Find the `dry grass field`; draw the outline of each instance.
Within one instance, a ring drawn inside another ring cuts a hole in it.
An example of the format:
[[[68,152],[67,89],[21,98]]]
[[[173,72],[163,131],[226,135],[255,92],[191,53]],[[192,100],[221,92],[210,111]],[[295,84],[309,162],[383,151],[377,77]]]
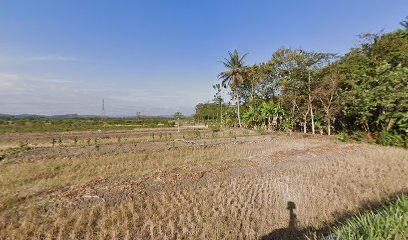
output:
[[[408,191],[408,150],[362,144],[344,144],[326,136],[270,134],[262,136],[248,130],[226,130],[219,132],[204,130],[185,129],[178,133],[173,129],[146,130],[129,131],[5,134],[0,136],[0,232],[0,239],[243,239],[269,239],[292,238],[329,226],[344,217],[355,213],[368,206],[386,201],[399,193]]]

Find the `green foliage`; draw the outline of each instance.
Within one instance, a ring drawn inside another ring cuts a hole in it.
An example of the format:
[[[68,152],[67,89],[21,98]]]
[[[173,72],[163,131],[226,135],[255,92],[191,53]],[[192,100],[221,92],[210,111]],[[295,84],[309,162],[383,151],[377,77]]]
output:
[[[245,126],[249,127],[264,126],[268,129],[283,130],[287,130],[290,126],[288,123],[288,118],[285,110],[278,104],[271,102],[264,102],[258,106],[250,106],[248,110],[243,114],[243,121]]]
[[[403,147],[407,147],[408,142],[407,144],[408,139],[406,135],[402,135],[397,133],[391,133],[384,131],[382,131],[379,135],[378,140],[377,138],[377,143],[382,144],[380,145],[390,146]]]
[[[408,31],[405,20],[401,24],[406,28],[380,35],[376,34],[365,34],[360,36],[363,40],[361,45],[340,58],[333,54],[295,49],[280,48],[274,53],[269,61],[251,66],[245,66],[238,52],[229,53],[229,58],[223,63],[228,71],[220,73],[221,85],[230,85],[230,94],[237,102],[237,106],[241,105],[243,125],[247,127],[263,126],[268,130],[284,130],[303,129],[308,130],[312,127],[320,133],[343,132],[353,132],[351,139],[361,142],[365,140],[364,131],[369,137],[374,136],[379,143],[396,146],[406,146],[408,131]],[[223,123],[229,126],[240,126],[238,112],[227,109],[223,115]],[[217,114],[217,105],[214,105],[213,114]],[[338,136],[345,141],[345,133]]]
[[[222,124],[226,126],[234,127],[238,126],[237,119],[237,114],[235,110],[231,108],[227,108],[225,112],[223,114],[223,120]]]
[[[258,126],[261,125],[261,118],[260,120],[261,113],[259,108],[251,106],[243,115],[242,119],[245,126],[250,127]]]
[[[408,235],[408,196],[404,195],[395,200],[395,202],[388,206],[385,206],[378,210],[371,211],[358,215],[339,226],[334,228],[331,236],[322,239],[371,239],[375,240],[386,239],[405,239]]]
[[[180,112],[176,112],[175,114],[174,112],[173,118],[177,120],[180,119],[184,118],[184,115]]]
[[[221,127],[220,124],[214,123],[209,125],[209,129],[214,133],[219,132],[221,131]]]
[[[408,104],[408,85],[406,79],[408,79],[408,38],[399,36],[398,31],[380,36],[370,34],[363,36],[366,41],[360,48],[355,49],[345,56],[340,62],[340,66],[341,72],[345,80],[341,88],[341,100],[342,110],[345,127],[349,129],[357,127],[366,131],[375,132],[394,130],[404,132],[396,123],[405,122],[407,118]]]
[[[27,144],[29,143],[20,143],[20,146],[15,148],[10,148],[2,151],[0,155],[0,161],[1,161],[12,155],[13,155],[27,151],[31,149],[31,147]]]
[[[229,57],[224,59],[223,66],[229,71],[221,72],[218,77],[222,80],[222,86],[225,87],[229,85],[233,88],[235,88],[244,83],[244,68],[246,67],[244,62],[244,58],[245,58],[247,54],[239,54],[237,50],[232,51],[234,52],[228,52],[229,56]]]
[[[357,131],[353,133],[352,138],[354,140],[358,142],[361,142],[365,140],[366,136],[365,132],[361,131]]]
[[[195,109],[195,113],[192,118],[196,121],[218,121],[220,117],[221,111],[221,107],[225,112],[228,107],[227,105],[223,104],[222,105],[215,103],[200,103],[196,105]]]
[[[336,139],[343,142],[347,142],[349,141],[349,137],[347,133],[342,132],[336,135]]]
[[[0,120],[0,134],[16,132],[50,132],[73,131],[107,130],[112,130],[142,128],[151,127],[149,128],[170,127],[174,126],[174,122],[169,119],[163,118],[141,118],[137,119],[129,118],[110,118],[106,119],[92,118],[59,119],[49,119],[45,118],[33,119],[17,119],[6,117],[5,120]]]
[[[237,110],[237,118],[239,127],[241,127],[240,108],[239,109],[240,103],[240,91],[242,87],[245,83],[246,77],[246,68],[244,60],[247,54],[239,54],[237,50],[232,51],[234,52],[228,52],[229,56],[228,58],[225,58],[223,64],[227,71],[219,73],[218,77],[221,81],[222,86],[225,88],[229,86],[234,96],[236,102]]]

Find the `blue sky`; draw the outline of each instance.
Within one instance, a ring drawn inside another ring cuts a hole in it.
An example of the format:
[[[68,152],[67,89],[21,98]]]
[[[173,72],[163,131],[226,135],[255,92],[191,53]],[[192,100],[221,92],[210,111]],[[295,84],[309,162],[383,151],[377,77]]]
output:
[[[0,6],[0,113],[63,114],[67,113],[90,114],[101,114],[101,98],[105,99],[107,115],[134,115],[136,111],[146,115],[165,115],[180,111],[187,115],[193,113],[196,104],[212,99],[213,93],[211,85],[217,82],[217,74],[224,69],[219,62],[227,55],[227,51],[236,49],[249,53],[246,63],[251,64],[268,60],[273,52],[280,47],[288,47],[336,53],[344,53],[358,44],[357,34],[363,33],[395,30],[408,13],[408,0],[354,0],[332,1],[325,0],[295,1],[176,1],[126,1],[40,0],[36,1],[2,0]]]

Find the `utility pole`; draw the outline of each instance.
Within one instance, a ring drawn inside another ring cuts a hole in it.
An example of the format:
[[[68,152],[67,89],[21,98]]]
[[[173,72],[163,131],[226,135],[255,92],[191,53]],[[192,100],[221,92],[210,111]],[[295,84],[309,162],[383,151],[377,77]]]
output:
[[[102,118],[106,117],[105,116],[105,106],[104,99],[102,99]]]

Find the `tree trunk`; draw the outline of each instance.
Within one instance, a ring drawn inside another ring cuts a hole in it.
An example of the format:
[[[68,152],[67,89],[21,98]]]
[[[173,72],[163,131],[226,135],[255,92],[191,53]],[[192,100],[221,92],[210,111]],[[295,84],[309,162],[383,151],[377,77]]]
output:
[[[331,123],[330,112],[330,108],[327,108],[326,111],[326,115],[327,129],[327,133],[330,137],[331,133]]]
[[[220,105],[220,110],[221,108],[220,113],[220,124],[222,124],[222,102]]]
[[[330,137],[331,134],[331,129],[330,120],[328,120],[328,123],[327,132]]]
[[[311,118],[312,130],[312,134],[315,134],[315,131],[314,118],[312,104],[311,94],[310,79],[310,72],[309,70],[308,83],[308,89],[309,91],[308,96],[310,112]]]
[[[303,129],[304,133],[307,133],[307,115],[305,115],[303,121],[304,119],[303,124]]]
[[[251,100],[253,100],[254,90],[254,85],[252,81],[251,86],[252,84],[251,91]]]
[[[313,109],[311,104],[310,103],[310,108],[311,118],[312,130],[312,134],[315,134],[315,130],[314,119]]]
[[[236,96],[237,110],[238,123],[240,128],[242,127],[241,123],[240,114],[240,109],[239,96],[238,92],[236,92]]]
[[[293,104],[291,112],[292,117],[291,120],[292,128],[295,127],[295,122],[294,117],[295,119],[294,115],[295,117],[296,104],[296,100],[292,100],[292,104]]]

